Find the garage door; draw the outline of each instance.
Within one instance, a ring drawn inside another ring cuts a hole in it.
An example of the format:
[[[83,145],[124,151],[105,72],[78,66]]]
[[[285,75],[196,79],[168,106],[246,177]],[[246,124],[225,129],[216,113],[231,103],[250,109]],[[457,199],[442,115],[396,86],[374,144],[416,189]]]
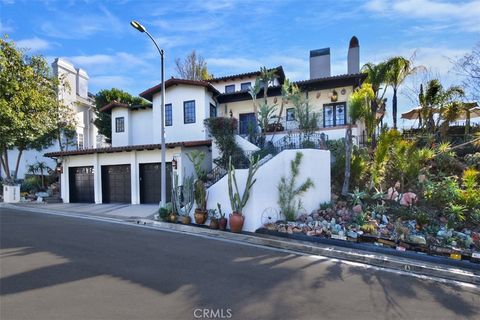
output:
[[[130,165],[114,165],[112,166],[102,166],[102,203],[131,203],[131,180]]]
[[[93,167],[70,167],[69,170],[69,187],[70,203],[94,203],[94,180]]]
[[[140,201],[142,204],[155,203],[159,204],[161,195],[161,163],[150,163],[146,164],[140,164]],[[170,202],[171,196],[172,168],[171,163],[166,163],[166,190],[167,202]]]

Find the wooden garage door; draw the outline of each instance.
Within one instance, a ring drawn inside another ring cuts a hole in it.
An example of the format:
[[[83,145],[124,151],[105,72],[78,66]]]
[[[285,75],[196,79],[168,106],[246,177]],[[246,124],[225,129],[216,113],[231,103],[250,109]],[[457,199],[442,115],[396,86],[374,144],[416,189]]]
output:
[[[102,203],[131,203],[131,178],[130,165],[113,165],[111,166],[102,166]]]
[[[160,202],[161,192],[161,163],[149,163],[147,164],[140,164],[140,200],[141,204],[154,203],[158,204]],[[171,201],[172,168],[171,163],[166,163],[166,190],[167,202]]]
[[[69,187],[70,203],[94,203],[94,180],[93,167],[73,167],[69,168]]]

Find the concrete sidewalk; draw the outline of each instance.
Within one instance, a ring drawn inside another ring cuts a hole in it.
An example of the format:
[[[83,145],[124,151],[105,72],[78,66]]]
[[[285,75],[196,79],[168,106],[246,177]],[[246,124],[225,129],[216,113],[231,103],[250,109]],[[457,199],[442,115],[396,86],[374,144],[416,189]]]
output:
[[[15,204],[9,204],[19,208],[35,208],[57,212],[68,213],[76,213],[84,215],[89,215],[99,217],[104,217],[126,219],[142,218],[147,219],[153,218],[153,215],[157,213],[158,205],[150,205],[144,204],[140,205],[124,204],[107,204],[73,203],[69,204],[59,203],[19,203]]]

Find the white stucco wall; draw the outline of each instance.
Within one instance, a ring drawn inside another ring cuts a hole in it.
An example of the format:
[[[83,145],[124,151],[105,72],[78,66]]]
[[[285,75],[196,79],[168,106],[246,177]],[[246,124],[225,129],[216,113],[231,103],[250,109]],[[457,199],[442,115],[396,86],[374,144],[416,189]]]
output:
[[[172,126],[165,126],[165,138],[166,142],[192,141],[206,139],[206,131],[202,121],[210,115],[206,111],[208,106],[205,106],[206,102],[205,95],[210,95],[211,93],[201,86],[185,85],[171,86],[166,91],[166,95],[165,104],[172,103]],[[153,139],[152,143],[160,143],[161,139],[160,125],[161,115],[161,93],[159,92],[153,96],[153,111],[152,115],[153,121]],[[195,100],[195,123],[184,124],[184,102]]]
[[[257,180],[252,188],[249,201],[244,209],[245,221],[243,230],[253,232],[262,225],[262,214],[265,209],[271,207],[276,208],[279,212],[277,186],[282,176],[290,177],[290,163],[295,157],[297,150],[285,150],[261,166],[255,176]],[[308,190],[302,198],[303,206],[308,213],[319,207],[320,203],[330,202],[331,196],[330,157],[330,152],[323,150],[306,149],[301,151],[303,155],[297,180],[297,184],[303,183],[308,177],[313,181],[314,187]],[[208,208],[217,208],[217,202],[221,204],[222,210],[228,214],[232,212],[228,194],[228,176],[225,176],[215,184],[209,188]],[[242,193],[247,177],[248,169],[236,170],[237,182]]]
[[[148,144],[152,143],[153,137],[153,128],[152,113],[152,109],[148,108],[147,109],[130,111],[130,129],[131,144],[136,145]],[[157,127],[154,129],[160,131],[160,127]]]
[[[122,146],[126,146],[131,144],[130,134],[131,128],[131,121],[130,116],[131,112],[126,108],[114,108],[111,113],[112,125],[112,147]],[[124,132],[116,132],[116,119],[122,117],[124,118]]]

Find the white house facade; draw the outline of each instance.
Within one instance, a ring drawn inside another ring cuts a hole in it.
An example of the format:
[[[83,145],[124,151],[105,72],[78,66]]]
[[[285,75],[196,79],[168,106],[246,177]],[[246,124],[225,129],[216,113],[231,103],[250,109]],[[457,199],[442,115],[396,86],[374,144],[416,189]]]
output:
[[[110,113],[112,124],[112,145],[105,148],[96,147],[60,152],[50,152],[45,155],[62,163],[61,189],[63,202],[107,203],[111,202],[136,204],[160,202],[161,120],[161,83],[141,93],[142,97],[152,104],[134,106],[113,102],[103,107],[101,111]],[[255,151],[259,148],[245,139],[248,133],[246,129],[252,120],[253,106],[248,90],[260,74],[258,71],[198,81],[172,78],[165,81],[165,127],[167,178],[167,201],[169,200],[172,176],[177,173],[180,181],[194,172],[193,167],[186,154],[198,148],[206,154],[203,166],[208,173],[217,168],[213,160],[219,155],[215,144],[204,126],[204,120],[211,117],[236,117],[239,121],[237,142],[244,151]],[[320,114],[317,133],[326,139],[336,139],[343,138],[350,121],[348,117],[348,99],[355,88],[361,85],[366,76],[358,71],[358,61],[349,61],[349,73],[331,77],[329,50],[323,49],[311,51],[311,79],[295,82],[315,112]],[[312,199],[305,201],[309,208],[330,200],[330,152],[323,150],[310,150],[305,153],[305,164],[321,164],[322,169],[312,173],[307,167],[305,171],[318,185],[311,191]],[[277,154],[273,159],[263,164],[258,173],[263,179],[274,173],[286,173],[290,159],[294,158],[294,152]],[[287,104],[281,121],[283,129],[271,134],[275,141],[281,141],[284,137],[297,134],[298,129],[291,104]],[[218,202],[228,209],[228,197],[225,192],[226,176],[209,186],[209,208],[214,208]],[[282,66],[275,68],[276,77],[268,86],[268,103],[279,105],[281,97],[281,86],[286,79]],[[266,199],[252,199],[251,203],[257,215],[263,204],[276,205],[276,192],[269,192]],[[261,182],[256,188],[260,190],[276,190],[276,185],[271,184],[279,179],[270,179],[269,183]],[[354,123],[353,127],[354,135],[360,136],[363,129],[362,123]],[[349,50],[358,49],[358,40],[352,38]],[[349,59],[358,59],[358,54],[349,54]],[[256,222],[247,228],[255,228]],[[315,60],[320,56],[320,61]]]
[[[53,73],[60,79],[67,83],[67,86],[61,86],[58,94],[61,101],[66,105],[70,107],[75,116],[76,128],[76,135],[72,143],[66,145],[66,150],[75,150],[87,148],[95,148],[97,144],[98,131],[93,122],[95,120],[94,103],[94,96],[88,92],[88,82],[89,78],[87,74],[83,69],[77,68],[74,65],[62,58],[57,58],[52,64]],[[59,150],[59,146],[57,141],[53,141],[51,146],[41,151],[33,150],[27,150],[23,151],[20,162],[17,178],[23,179],[28,170],[28,166],[40,162],[45,162],[49,168],[53,169],[57,166],[54,159],[44,156],[45,153],[51,152]],[[9,159],[9,167],[13,170],[15,167],[18,154],[18,150],[14,149],[8,151]],[[0,177],[4,177],[5,173],[0,168]]]

